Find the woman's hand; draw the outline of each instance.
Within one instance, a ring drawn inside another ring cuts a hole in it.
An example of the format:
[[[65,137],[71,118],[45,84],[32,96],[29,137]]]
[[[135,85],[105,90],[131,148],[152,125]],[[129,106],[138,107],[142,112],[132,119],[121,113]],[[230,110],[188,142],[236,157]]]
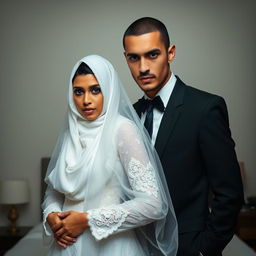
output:
[[[58,215],[59,212],[52,212],[48,214],[47,219],[46,217],[47,222],[52,230],[53,230],[53,229],[56,224],[61,222],[61,220],[59,216]]]
[[[54,233],[57,238],[61,238],[65,239],[67,235],[67,237],[71,237],[75,238],[77,237],[84,232],[84,230],[88,228],[88,223],[87,214],[86,212],[80,213],[82,212],[70,211],[65,211],[67,212],[58,213],[58,217],[61,219],[61,223],[56,224]]]
[[[62,219],[58,216],[59,212],[53,212],[49,214],[48,215],[46,220],[50,227],[54,234],[58,229],[56,228],[60,228],[63,226],[62,221]],[[64,236],[66,237],[55,237],[56,239],[56,243],[63,248],[66,248],[67,246],[76,242],[76,239],[69,236]]]

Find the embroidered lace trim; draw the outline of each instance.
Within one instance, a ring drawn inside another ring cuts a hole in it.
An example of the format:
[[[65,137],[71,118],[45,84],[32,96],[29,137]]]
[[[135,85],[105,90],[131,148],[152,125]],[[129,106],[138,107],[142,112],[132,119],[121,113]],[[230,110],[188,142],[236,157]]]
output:
[[[96,240],[100,240],[107,237],[119,228],[125,220],[128,214],[129,213],[119,206],[109,206],[111,207],[91,210],[88,211],[88,219],[89,224],[92,234],[96,239]]]
[[[128,166],[128,175],[131,185],[134,190],[144,192],[150,195],[152,195],[156,198],[158,198],[158,188],[156,184],[157,183],[152,165],[149,163],[145,166],[139,161],[133,158],[131,158],[131,159]]]

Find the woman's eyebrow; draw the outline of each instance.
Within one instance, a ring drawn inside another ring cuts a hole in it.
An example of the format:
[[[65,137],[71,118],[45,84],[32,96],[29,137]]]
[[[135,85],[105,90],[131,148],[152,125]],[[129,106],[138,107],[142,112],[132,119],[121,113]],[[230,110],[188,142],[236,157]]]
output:
[[[91,85],[88,87],[100,87],[100,85],[98,84],[93,84],[95,85]]]
[[[92,84],[94,85],[89,85],[90,88],[95,87],[100,87],[100,85],[98,84]],[[83,87],[81,86],[73,86],[73,89],[83,89]]]
[[[83,89],[83,87],[79,86],[73,86],[73,89]]]

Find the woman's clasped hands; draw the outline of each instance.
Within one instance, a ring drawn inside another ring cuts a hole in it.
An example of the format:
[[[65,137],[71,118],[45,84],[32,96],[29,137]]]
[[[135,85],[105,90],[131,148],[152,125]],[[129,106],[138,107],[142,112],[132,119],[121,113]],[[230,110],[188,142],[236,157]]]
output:
[[[87,213],[85,212],[70,211],[66,211],[64,212],[54,212],[50,213],[47,217],[47,221],[55,237],[56,243],[63,248],[65,248],[69,245],[71,245],[76,242],[76,238],[80,235],[88,228],[88,224]]]

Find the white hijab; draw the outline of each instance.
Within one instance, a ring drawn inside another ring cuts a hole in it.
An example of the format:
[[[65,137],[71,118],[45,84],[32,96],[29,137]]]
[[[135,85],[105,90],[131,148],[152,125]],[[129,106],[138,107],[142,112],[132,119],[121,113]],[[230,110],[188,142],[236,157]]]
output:
[[[117,108],[119,101],[119,89],[117,81],[118,77],[112,65],[105,59],[99,56],[91,55],[80,60],[74,67],[71,74],[69,86],[68,97],[69,108],[68,111],[68,131],[65,133],[63,143],[56,165],[49,175],[47,179],[53,186],[53,188],[62,193],[67,197],[73,200],[83,200],[85,195],[85,186],[88,181],[89,174],[91,173],[95,156],[97,152],[106,118],[108,117],[111,109],[111,120],[114,120],[117,115]],[[95,75],[100,85],[103,96],[104,94],[103,109],[101,114],[95,121],[88,121],[78,112],[73,99],[72,79],[77,69],[82,62],[86,63],[91,69]],[[100,161],[104,164],[103,157]]]
[[[64,194],[67,198],[77,201],[85,201],[84,210],[99,208],[99,203],[104,195],[104,188],[109,180],[113,175],[120,176],[124,174],[115,170],[117,157],[116,140],[116,133],[117,127],[121,120],[125,119],[131,121],[137,130],[141,141],[144,145],[152,166],[153,166],[163,204],[162,210],[165,217],[149,225],[140,228],[139,235],[150,242],[166,255],[170,255],[174,256],[177,248],[177,228],[175,216],[171,200],[161,165],[155,150],[151,143],[149,136],[144,132],[144,128],[139,119],[132,105],[125,92],[117,74],[112,65],[105,59],[99,56],[93,55],[84,58],[77,62],[72,71],[69,83],[69,88],[68,99],[69,105],[67,122],[55,148],[48,169],[46,176],[46,182],[56,190]],[[86,64],[90,67],[99,83],[104,99],[102,114],[95,121],[87,121],[80,115],[76,108],[73,98],[72,79],[77,69],[82,62]],[[134,198],[138,192],[132,190],[127,181],[123,181],[122,177],[118,177],[119,185],[122,189],[120,197],[124,202]]]

